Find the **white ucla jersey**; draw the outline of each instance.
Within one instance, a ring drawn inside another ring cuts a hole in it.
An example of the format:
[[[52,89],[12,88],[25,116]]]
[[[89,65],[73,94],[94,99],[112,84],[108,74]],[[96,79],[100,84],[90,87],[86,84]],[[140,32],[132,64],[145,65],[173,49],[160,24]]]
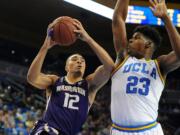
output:
[[[164,88],[164,81],[162,76],[160,72],[158,64],[156,60],[150,60],[148,61],[144,59],[138,59],[134,57],[129,56],[125,58],[125,59],[115,70],[113,73],[112,79],[111,96],[111,116],[113,123],[120,125],[129,126],[133,126],[146,124],[151,122],[156,121],[158,114],[158,105],[160,97]]]

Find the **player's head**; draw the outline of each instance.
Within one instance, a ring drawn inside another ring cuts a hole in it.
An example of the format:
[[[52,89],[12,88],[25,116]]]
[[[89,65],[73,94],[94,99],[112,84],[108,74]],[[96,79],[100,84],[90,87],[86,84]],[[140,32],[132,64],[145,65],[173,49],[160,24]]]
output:
[[[74,54],[70,56],[69,56],[66,62],[65,71],[66,69],[67,73],[71,73],[75,74],[79,76],[83,76],[85,71],[86,65],[85,60],[83,56],[79,54]]]
[[[137,27],[136,27],[133,33],[133,35],[131,39],[129,40],[128,47],[128,53],[133,56],[139,57],[141,58],[147,56],[152,57],[152,56],[154,52],[157,48],[159,45],[160,47],[161,39],[159,32],[155,29],[149,26],[139,26]]]

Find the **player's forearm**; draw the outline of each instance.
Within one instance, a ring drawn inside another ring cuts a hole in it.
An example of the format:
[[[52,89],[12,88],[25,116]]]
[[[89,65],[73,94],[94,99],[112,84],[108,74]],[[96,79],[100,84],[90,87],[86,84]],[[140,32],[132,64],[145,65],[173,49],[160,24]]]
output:
[[[87,42],[92,49],[98,57],[101,62],[104,66],[104,68],[110,72],[111,72],[114,66],[114,63],[112,59],[106,51],[95,41],[91,38],[90,37],[88,41],[87,39]]]
[[[41,74],[41,71],[44,60],[47,53],[48,49],[46,46],[47,42],[45,41],[43,46],[41,48],[39,52],[33,61],[28,71],[27,77],[28,81],[35,81],[40,74]]]
[[[172,21],[171,21],[169,16],[168,15],[163,18],[167,32],[168,33],[171,44],[172,47],[178,58],[180,59],[180,36],[178,32],[174,26],[173,25]]]
[[[120,17],[125,21],[127,16],[128,10],[129,0],[118,0],[115,7],[113,17],[113,23],[117,24],[115,23],[117,22],[119,17]]]
[[[119,53],[121,53],[126,49],[127,39],[126,33],[125,22],[127,16],[128,10],[129,0],[118,0],[116,4],[113,16],[112,27],[113,34],[114,46],[115,50],[118,56]]]

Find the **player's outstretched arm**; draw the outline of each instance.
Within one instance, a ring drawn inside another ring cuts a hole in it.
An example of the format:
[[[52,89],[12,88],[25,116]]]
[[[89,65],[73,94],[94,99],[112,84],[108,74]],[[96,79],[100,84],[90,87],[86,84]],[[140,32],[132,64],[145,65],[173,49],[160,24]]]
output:
[[[79,38],[87,43],[95,53],[96,54],[103,65],[97,68],[95,72],[94,73],[90,75],[86,78],[88,82],[90,91],[89,92],[89,98],[90,102],[93,102],[95,96],[97,91],[109,80],[110,76],[111,73],[114,67],[114,63],[112,59],[109,55],[97,42],[92,39],[84,29],[82,25],[78,20],[73,20],[75,21],[74,25],[79,29],[74,31],[78,34],[79,34],[78,38]]]
[[[58,77],[55,75],[47,75],[42,73],[41,71],[44,60],[48,50],[49,49],[55,44],[51,39],[51,37],[47,35],[43,45],[35,58],[32,63],[28,71],[27,77],[27,81],[32,85],[35,87],[39,88],[40,89],[47,89],[49,85],[50,86]]]
[[[116,62],[121,62],[124,57],[123,55],[126,48],[127,42],[127,36],[126,32],[125,21],[127,17],[128,10],[129,0],[117,0],[117,1],[114,11],[112,23],[113,38],[114,42],[114,47],[117,55],[117,59],[118,61]]]
[[[166,55],[163,55],[158,58],[158,61],[160,65],[163,70],[163,71],[166,75],[167,73],[176,69],[179,67],[180,67],[180,36],[178,32],[171,21],[169,15],[168,17],[167,8],[165,2],[165,0],[157,1],[159,0],[149,0],[151,5],[151,7],[150,7],[155,16],[160,18],[164,21],[167,32],[169,36],[170,41],[173,49],[173,51]]]

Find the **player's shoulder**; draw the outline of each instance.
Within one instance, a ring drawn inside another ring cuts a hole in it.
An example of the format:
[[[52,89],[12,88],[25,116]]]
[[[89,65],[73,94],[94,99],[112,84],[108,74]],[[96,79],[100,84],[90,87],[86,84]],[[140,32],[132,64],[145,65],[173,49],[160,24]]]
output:
[[[126,64],[127,60],[132,56],[128,55],[125,55],[121,58],[118,57],[118,55],[115,63],[115,66],[111,74],[112,75],[119,69],[124,65],[125,62]]]

